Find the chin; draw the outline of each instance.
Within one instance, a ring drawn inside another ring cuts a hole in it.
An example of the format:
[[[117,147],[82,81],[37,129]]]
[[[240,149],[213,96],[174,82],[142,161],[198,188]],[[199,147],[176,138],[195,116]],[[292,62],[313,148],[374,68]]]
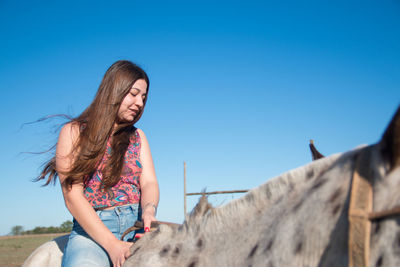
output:
[[[135,117],[128,117],[130,118],[126,118],[125,122],[133,123],[133,122],[135,119]]]

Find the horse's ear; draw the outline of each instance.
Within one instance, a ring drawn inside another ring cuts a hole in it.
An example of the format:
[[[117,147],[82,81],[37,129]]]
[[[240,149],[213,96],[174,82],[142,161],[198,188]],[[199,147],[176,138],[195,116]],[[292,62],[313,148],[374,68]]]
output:
[[[389,125],[384,133],[380,142],[381,151],[383,156],[390,164],[390,170],[400,166],[400,106],[399,106]]]
[[[322,158],[326,157],[318,151],[314,145],[314,141],[312,140],[310,140],[309,147],[311,152],[312,158],[313,161],[321,158]]]

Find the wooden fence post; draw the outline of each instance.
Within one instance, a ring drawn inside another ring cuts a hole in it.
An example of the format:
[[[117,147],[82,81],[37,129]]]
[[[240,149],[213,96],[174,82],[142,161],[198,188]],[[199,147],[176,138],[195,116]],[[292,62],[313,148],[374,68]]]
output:
[[[187,208],[186,204],[187,206],[186,197],[187,196],[186,189],[186,162],[184,162],[184,218],[186,221],[186,212]]]

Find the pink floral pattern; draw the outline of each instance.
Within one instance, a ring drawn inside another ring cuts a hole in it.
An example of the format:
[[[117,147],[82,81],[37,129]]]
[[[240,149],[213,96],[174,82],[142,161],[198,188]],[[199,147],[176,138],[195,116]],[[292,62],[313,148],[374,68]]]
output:
[[[124,158],[124,164],[119,182],[107,192],[107,191],[101,189],[102,181],[102,170],[108,157],[111,155],[111,144],[110,140],[108,141],[106,151],[98,167],[92,177],[85,186],[84,194],[86,198],[93,207],[94,208],[103,208],[123,205],[128,204],[139,203],[140,199],[140,183],[139,179],[142,172],[142,166],[140,160],[140,153],[141,143],[140,136],[137,129],[134,134],[131,136],[130,143]]]

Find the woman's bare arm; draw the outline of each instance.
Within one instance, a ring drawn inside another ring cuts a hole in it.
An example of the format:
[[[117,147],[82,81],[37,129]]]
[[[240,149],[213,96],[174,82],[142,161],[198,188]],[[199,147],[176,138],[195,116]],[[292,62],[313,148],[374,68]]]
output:
[[[142,217],[144,224],[145,229],[150,227],[152,221],[155,221],[156,209],[158,205],[159,199],[159,188],[155,172],[153,161],[151,154],[150,148],[146,137],[142,130],[138,129],[141,140],[141,146],[140,159],[143,167],[142,172],[140,179],[141,195]]]

